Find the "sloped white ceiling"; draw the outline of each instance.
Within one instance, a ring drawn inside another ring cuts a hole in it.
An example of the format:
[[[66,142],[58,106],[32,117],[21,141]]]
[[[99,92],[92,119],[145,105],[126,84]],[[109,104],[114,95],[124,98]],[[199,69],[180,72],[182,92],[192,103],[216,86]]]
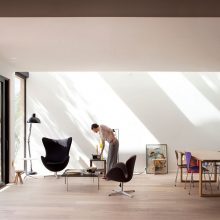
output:
[[[140,71],[144,70],[155,71],[220,71],[220,18],[115,18],[91,18],[87,17],[83,18],[76,17],[74,18],[0,18],[0,58],[5,60],[15,67],[19,71],[101,71]]]

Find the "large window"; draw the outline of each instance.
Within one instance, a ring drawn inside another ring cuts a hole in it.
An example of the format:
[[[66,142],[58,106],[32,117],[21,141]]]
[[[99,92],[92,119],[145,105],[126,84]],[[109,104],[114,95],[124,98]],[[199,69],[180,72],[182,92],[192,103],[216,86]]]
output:
[[[26,165],[24,162],[23,158],[27,157],[26,156],[26,82],[27,74],[21,73],[16,73],[15,78],[15,145],[14,168],[17,169],[25,169],[26,171]]]

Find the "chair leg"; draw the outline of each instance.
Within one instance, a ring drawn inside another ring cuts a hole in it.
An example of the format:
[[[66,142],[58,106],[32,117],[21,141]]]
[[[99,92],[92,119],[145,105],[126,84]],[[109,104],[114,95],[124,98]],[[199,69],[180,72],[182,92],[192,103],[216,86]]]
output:
[[[114,192],[109,194],[109,196],[120,195],[125,195],[131,198],[134,196],[130,194],[126,191],[118,190],[113,190]],[[133,191],[131,190],[128,192],[134,192],[134,189]]]
[[[215,167],[214,163],[209,163],[209,165],[211,168],[211,174],[210,172],[211,179],[214,172],[214,167]],[[210,169],[209,168],[209,170],[210,170]]]
[[[59,174],[58,176],[57,172],[53,172],[55,173],[52,175],[48,175],[44,176],[44,178],[49,177],[57,177],[55,178],[59,179]]]
[[[217,188],[219,191],[219,187],[220,183],[219,184],[220,178],[220,166],[218,166],[217,169],[217,175],[218,173],[217,182]]]
[[[187,171],[187,176],[186,177],[184,189],[186,189],[186,184],[188,176],[188,172]]]
[[[193,173],[192,174],[192,185],[194,189],[194,184]]]
[[[212,192],[211,180],[211,176],[209,172],[208,173],[209,181],[210,188],[211,190],[211,194]],[[207,191],[206,178],[206,173],[204,172],[203,171],[205,183],[205,188]]]
[[[190,183],[189,196],[191,192],[191,184],[193,180],[193,173],[191,173]]]
[[[179,170],[179,167],[177,167],[176,175],[175,180],[175,185],[173,186],[176,186],[177,179]]]
[[[207,191],[206,179],[205,172],[203,172],[205,183],[205,188]]]
[[[217,179],[218,183],[217,188],[219,191],[219,187],[220,183],[219,185],[220,177],[220,172],[218,175],[218,181]]]
[[[209,179],[209,183],[211,191],[212,194],[212,188],[211,181],[211,177],[210,173],[208,173]]]
[[[54,172],[55,177],[58,179],[58,177],[57,172]]]

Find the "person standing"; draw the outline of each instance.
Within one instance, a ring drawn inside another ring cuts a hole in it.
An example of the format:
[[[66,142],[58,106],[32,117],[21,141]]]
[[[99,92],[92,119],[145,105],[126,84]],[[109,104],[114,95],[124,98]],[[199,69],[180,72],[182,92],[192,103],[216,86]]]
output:
[[[119,143],[113,131],[114,130],[110,128],[105,125],[99,125],[95,123],[91,125],[91,130],[95,133],[99,133],[102,142],[102,146],[103,146],[100,154],[100,158],[102,157],[103,151],[105,147],[105,142],[106,140],[109,144],[109,147],[107,159],[107,171],[109,171],[117,162],[118,157]]]

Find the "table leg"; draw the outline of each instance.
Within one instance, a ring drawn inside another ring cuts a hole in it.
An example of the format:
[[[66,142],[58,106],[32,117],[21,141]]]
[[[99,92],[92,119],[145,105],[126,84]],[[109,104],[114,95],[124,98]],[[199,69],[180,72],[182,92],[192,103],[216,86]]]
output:
[[[104,160],[104,177],[106,177],[106,160]]]
[[[217,182],[217,169],[216,162],[214,162],[214,182]]]
[[[67,191],[68,193],[68,176],[67,174],[66,179]]]
[[[199,160],[199,196],[202,197],[203,196],[202,189],[202,180],[203,182],[202,177],[202,162],[203,161]]]
[[[185,182],[185,180],[183,180],[183,170],[182,166],[181,167],[180,170],[180,180],[181,182]],[[182,165],[183,163],[183,155],[184,155],[181,151],[180,155],[181,159],[180,160],[180,164]]]

